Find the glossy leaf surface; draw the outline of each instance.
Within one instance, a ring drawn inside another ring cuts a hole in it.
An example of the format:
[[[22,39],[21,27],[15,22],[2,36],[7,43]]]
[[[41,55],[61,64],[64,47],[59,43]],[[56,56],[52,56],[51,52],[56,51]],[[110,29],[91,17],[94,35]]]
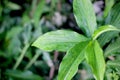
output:
[[[101,35],[101,34],[106,32],[109,31],[120,31],[120,30],[115,27],[111,25],[105,25],[107,26],[102,26],[95,31],[92,37],[93,37],[93,40],[97,39],[97,37]]]
[[[59,30],[55,31],[49,32],[38,38],[32,45],[33,46],[34,46],[43,50],[50,51],[55,50],[62,51],[66,51],[76,44],[76,43],[80,43],[79,42],[87,40],[87,38],[82,35],[79,34],[73,31],[65,30]]]
[[[85,57],[84,58],[84,53],[86,48],[89,41],[84,41],[86,42],[81,42],[77,44],[68,51],[67,52],[67,53],[63,59],[60,65],[58,77],[58,80],[71,80],[73,76],[74,76],[78,69],[78,65],[83,61]]]
[[[86,59],[91,68],[93,73],[96,80],[103,80],[104,76],[105,68],[105,63],[103,55],[103,52],[99,45],[100,44],[96,41],[91,41],[88,45],[86,51]]]
[[[93,34],[97,27],[95,13],[91,2],[89,1],[91,0],[74,0],[73,2],[73,6],[75,18],[77,22],[78,25],[87,36],[92,36],[92,34]]]
[[[35,27],[39,26],[39,20],[43,12],[45,4],[45,0],[41,0],[38,5],[33,16]]]

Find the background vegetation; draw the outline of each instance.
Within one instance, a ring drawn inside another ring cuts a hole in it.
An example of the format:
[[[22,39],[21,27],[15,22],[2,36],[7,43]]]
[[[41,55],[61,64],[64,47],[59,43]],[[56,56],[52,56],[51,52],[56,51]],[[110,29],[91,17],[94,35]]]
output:
[[[73,6],[72,8],[73,1],[71,0],[18,0],[0,0],[0,80],[57,80],[57,76],[60,62],[61,62],[63,57],[64,57],[65,53],[61,52],[53,51],[49,53],[36,48],[31,46],[32,43],[41,35],[47,32],[56,30],[61,29],[69,29],[77,32],[81,34],[84,34],[81,29],[78,28],[73,13]],[[98,40],[105,53],[104,56],[105,56],[107,71],[106,69],[105,78],[107,80],[119,80],[120,78],[120,47],[119,43],[120,39],[120,36],[118,32],[111,32],[101,35]],[[120,28],[120,1],[118,0],[91,0],[93,4],[97,18],[98,27],[104,24],[111,24]],[[89,66],[84,62],[81,62],[83,63],[79,65],[79,69],[77,73],[74,77],[73,80],[94,80],[94,79]]]

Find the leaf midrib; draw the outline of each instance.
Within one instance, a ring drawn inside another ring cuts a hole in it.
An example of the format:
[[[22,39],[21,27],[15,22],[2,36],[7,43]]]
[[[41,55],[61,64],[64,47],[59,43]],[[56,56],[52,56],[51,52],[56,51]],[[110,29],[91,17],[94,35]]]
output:
[[[79,55],[80,56],[76,55],[77,57],[74,61],[73,59],[74,63],[73,62],[72,66],[69,66],[69,72],[67,69],[66,73],[67,71],[67,74],[64,79],[66,79],[66,78],[70,73],[71,70],[75,63],[76,62],[77,62],[79,57],[81,56]],[[78,54],[83,53],[84,53],[85,49],[86,49],[88,44],[87,43],[85,48],[84,46],[84,49]],[[83,58],[83,60],[84,60],[84,59]],[[81,61],[82,63],[82,60]],[[78,65],[79,65],[79,64],[78,63]]]
[[[80,56],[80,54],[77,58],[77,59],[74,60],[74,62],[70,68],[67,75],[66,76],[70,74],[69,72],[77,61],[79,60],[77,60]],[[82,54],[83,53],[85,49],[80,53]],[[83,60],[84,60],[84,59],[83,58]],[[79,65],[79,64],[78,63],[78,65]]]

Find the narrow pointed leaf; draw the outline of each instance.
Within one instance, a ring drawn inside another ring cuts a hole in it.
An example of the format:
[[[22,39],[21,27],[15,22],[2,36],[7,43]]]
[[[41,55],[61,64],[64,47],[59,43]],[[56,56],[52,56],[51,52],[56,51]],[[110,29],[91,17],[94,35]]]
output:
[[[89,41],[84,41],[86,42],[81,42],[77,44],[69,50],[63,59],[60,65],[58,77],[58,80],[71,80],[73,76],[74,76],[78,69],[78,65],[83,61],[85,57],[84,56],[84,52]]]
[[[6,70],[5,75],[12,77],[12,79],[17,80],[44,80],[41,76],[31,73],[33,72],[28,71],[24,71],[12,70]]]
[[[86,59],[91,68],[93,73],[96,80],[105,80],[103,79],[104,77],[105,67],[105,63],[103,55],[103,52],[99,45],[97,41],[91,41],[87,47],[86,50]]]
[[[113,0],[105,0],[105,8],[104,13],[104,17],[106,17],[114,4],[115,1]]]
[[[119,5],[120,7],[120,2],[119,2],[115,4],[109,13],[106,19],[106,23],[105,21],[106,24],[110,24],[115,26],[119,28],[120,28],[119,24],[120,26],[120,10]]]
[[[92,4],[90,0],[74,0],[73,5],[74,12],[75,18],[77,22],[78,25],[87,36],[92,36],[93,32],[94,34],[94,29],[95,31],[97,27],[95,14]]]
[[[39,26],[39,20],[43,12],[45,4],[45,0],[41,0],[37,6],[34,12],[33,18],[35,26],[35,27]]]
[[[97,40],[97,37],[101,35],[101,34],[106,32],[109,31],[119,31],[120,33],[120,30],[115,27],[111,25],[105,25],[107,26],[102,26],[96,30],[92,36],[94,41],[96,38]]]
[[[119,2],[115,4],[109,13],[106,19],[106,22],[105,22],[107,26],[109,24],[115,26],[115,27],[120,29],[120,7],[119,9],[120,5],[120,2]],[[118,32],[108,32],[106,33],[105,33],[102,35],[101,36],[98,40],[101,46],[103,46],[110,41],[110,40],[118,35]]]
[[[41,36],[31,45],[34,46],[43,50],[50,51],[55,50],[62,51],[66,51],[76,44],[76,43],[80,43],[79,42],[87,40],[87,38],[82,35],[79,34],[73,31],[67,30],[57,30],[59,31],[55,31],[49,32],[47,33],[42,36]]]

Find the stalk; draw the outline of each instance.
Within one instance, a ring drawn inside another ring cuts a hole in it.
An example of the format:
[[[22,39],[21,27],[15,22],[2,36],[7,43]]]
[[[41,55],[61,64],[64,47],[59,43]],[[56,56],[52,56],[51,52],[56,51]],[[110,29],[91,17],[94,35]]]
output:
[[[17,68],[20,64],[24,56],[30,45],[31,44],[26,44],[23,49],[21,53],[21,54],[17,60],[17,61],[14,66],[13,68],[14,70],[17,69]]]
[[[32,59],[27,65],[24,69],[26,70],[30,68],[32,65],[38,58],[41,54],[42,53],[36,53],[34,57]]]

